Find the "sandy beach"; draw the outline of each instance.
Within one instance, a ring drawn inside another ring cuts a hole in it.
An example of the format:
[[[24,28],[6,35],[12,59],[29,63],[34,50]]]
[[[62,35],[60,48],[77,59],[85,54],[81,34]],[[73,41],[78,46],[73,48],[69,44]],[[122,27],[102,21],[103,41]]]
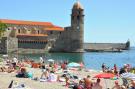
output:
[[[13,72],[13,73],[0,72],[0,89],[8,89],[9,83],[10,85],[11,80],[14,80],[20,83],[23,83],[27,86],[31,88],[29,89],[69,89],[69,88],[65,86],[65,82],[42,82],[33,80],[29,78],[17,78],[15,77],[16,73]],[[100,71],[96,71],[92,70],[88,71],[83,70],[81,71],[70,71],[71,73],[76,75],[80,77],[78,78],[83,78],[87,76],[88,75],[90,75],[93,82],[97,79],[93,79],[93,78],[95,75],[100,73]],[[106,89],[106,87],[108,88],[112,88],[114,85],[114,81],[116,80],[106,79],[101,79],[101,85],[103,85],[103,89]],[[41,69],[27,68],[28,70],[33,72],[34,76],[32,77],[36,77],[40,78],[42,71],[41,73]],[[118,81],[122,82],[121,81],[120,78]]]

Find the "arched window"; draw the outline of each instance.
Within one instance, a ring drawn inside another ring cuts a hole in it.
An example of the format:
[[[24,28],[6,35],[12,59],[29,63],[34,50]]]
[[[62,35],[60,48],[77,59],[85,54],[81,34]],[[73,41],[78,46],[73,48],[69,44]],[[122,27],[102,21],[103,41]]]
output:
[[[72,16],[72,20],[74,20],[74,16]]]
[[[39,29],[38,31],[38,35],[40,33]]]
[[[21,31],[22,30],[18,29],[18,33],[21,33]]]

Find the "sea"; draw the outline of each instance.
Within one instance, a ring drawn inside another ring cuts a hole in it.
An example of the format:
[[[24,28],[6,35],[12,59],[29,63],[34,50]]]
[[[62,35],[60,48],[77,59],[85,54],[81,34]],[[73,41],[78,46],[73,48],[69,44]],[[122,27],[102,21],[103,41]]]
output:
[[[115,63],[118,67],[119,68],[123,67],[124,64],[129,64],[133,67],[135,67],[135,47],[131,47],[130,50],[126,50],[122,52],[93,52],[77,53],[52,53],[36,54],[20,54],[19,57],[20,58],[22,59],[27,57],[28,58],[38,61],[40,57],[42,57],[46,59],[52,59],[56,61],[57,62],[63,61],[65,60],[69,62],[83,62],[86,68],[88,69],[101,70],[101,67],[102,63],[105,63],[107,67],[112,68]]]

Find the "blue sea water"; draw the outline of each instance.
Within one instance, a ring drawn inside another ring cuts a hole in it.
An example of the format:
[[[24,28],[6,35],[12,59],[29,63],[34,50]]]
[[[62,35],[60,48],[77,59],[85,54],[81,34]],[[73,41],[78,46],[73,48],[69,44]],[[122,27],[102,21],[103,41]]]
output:
[[[131,64],[134,68],[135,66],[135,49],[133,46],[131,49],[126,51],[120,52],[94,52],[78,53],[53,53],[37,54],[27,54],[19,55],[20,59],[21,58],[25,57],[23,56],[31,58],[35,60],[39,60],[40,55],[41,56],[45,57],[44,56],[48,59],[53,59],[57,61],[66,60],[70,61],[79,62],[83,61],[85,65],[86,68],[94,69],[98,70],[102,69],[101,68],[102,63],[105,63],[108,67],[112,68],[115,63],[119,68],[123,66],[123,64]]]
[[[103,63],[105,63],[108,67],[112,68],[115,63],[119,68],[123,66],[123,64],[131,64],[134,68],[135,66],[135,48],[131,48],[130,50],[122,52],[117,52],[113,53],[109,52],[97,53],[85,53],[84,56],[84,60],[83,60],[87,68],[97,69],[101,69],[102,62]]]

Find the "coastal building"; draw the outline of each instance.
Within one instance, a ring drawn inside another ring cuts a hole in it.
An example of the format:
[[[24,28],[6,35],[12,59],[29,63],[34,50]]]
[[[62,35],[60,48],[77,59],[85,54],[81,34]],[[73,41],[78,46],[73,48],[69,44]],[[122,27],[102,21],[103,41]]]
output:
[[[71,19],[71,26],[69,27],[61,28],[63,27],[56,26],[50,22],[40,22],[28,21],[14,20],[4,19],[0,19],[0,23],[3,23],[7,25],[7,28],[3,34],[0,44],[0,52],[3,53],[44,53],[45,51],[58,52],[83,52],[83,43],[84,23],[84,10],[80,3],[80,2],[77,1],[73,6],[72,10]]]
[[[126,43],[115,44],[111,43],[107,44],[109,43],[100,44],[102,43],[84,43],[84,10],[82,6],[78,0],[73,6],[72,8],[71,19],[71,26],[62,28],[64,27],[57,26],[53,24],[50,22],[40,22],[30,21],[14,20],[4,19],[0,19],[0,23],[2,23],[6,24],[7,28],[6,28],[0,41],[0,53],[44,53],[45,51],[52,52],[75,52],[94,51],[106,51],[106,49],[110,51],[114,51],[124,49],[128,49],[130,46],[130,42]]]

